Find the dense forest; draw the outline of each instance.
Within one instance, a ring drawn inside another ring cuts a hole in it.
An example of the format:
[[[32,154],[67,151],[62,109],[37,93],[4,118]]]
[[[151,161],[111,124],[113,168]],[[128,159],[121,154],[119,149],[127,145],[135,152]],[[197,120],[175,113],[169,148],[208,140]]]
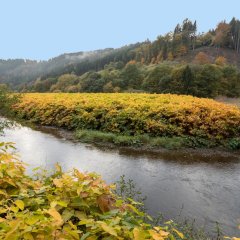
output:
[[[162,93],[172,93],[189,94],[202,97],[214,97],[218,95],[224,95],[232,97],[236,97],[240,96],[240,21],[234,18],[228,23],[225,21],[220,22],[215,29],[210,30],[205,33],[198,33],[196,21],[185,19],[181,24],[177,24],[174,30],[163,36],[159,36],[155,41],[146,40],[145,42],[133,44],[117,49],[107,49],[88,52],[82,52],[69,54],[65,54],[47,61],[40,62],[27,60],[0,60],[0,82],[8,84],[12,88],[24,92],[139,92]]]

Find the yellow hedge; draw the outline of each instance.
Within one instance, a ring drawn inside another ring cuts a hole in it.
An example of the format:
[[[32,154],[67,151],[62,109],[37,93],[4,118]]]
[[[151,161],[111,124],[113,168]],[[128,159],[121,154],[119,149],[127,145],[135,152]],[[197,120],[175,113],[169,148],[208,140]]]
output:
[[[69,129],[89,129],[117,133],[121,133],[129,135],[146,134],[153,136],[195,136],[197,137],[221,139],[240,136],[240,110],[236,107],[217,102],[209,99],[203,99],[190,96],[167,94],[138,94],[120,93],[116,94],[90,93],[31,93],[23,95],[21,102],[14,106],[14,112],[20,117],[40,124],[61,127],[65,127]]]

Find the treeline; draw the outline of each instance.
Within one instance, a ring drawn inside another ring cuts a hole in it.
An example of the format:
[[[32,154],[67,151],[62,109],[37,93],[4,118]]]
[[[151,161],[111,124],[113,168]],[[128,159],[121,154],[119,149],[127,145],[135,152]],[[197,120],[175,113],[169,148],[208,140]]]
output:
[[[220,22],[215,29],[211,30],[206,33],[201,33],[197,34],[197,25],[196,21],[192,22],[190,19],[185,19],[182,24],[177,24],[174,31],[170,32],[163,36],[159,36],[156,41],[143,43],[140,47],[135,50],[135,56],[134,60],[145,63],[157,63],[161,62],[165,60],[172,60],[179,57],[186,55],[188,52],[204,46],[210,46],[218,48],[225,48],[234,49],[238,54],[240,51],[240,21],[234,18],[228,23],[225,21]]]
[[[118,49],[113,49],[99,54],[97,58],[86,58],[79,63],[71,64],[47,74],[40,77],[34,82],[30,84],[25,84],[21,86],[21,91],[40,92],[135,92],[170,93],[189,94],[201,97],[213,97],[217,95],[224,95],[235,97],[240,96],[239,83],[239,72],[236,67],[227,64],[232,62],[219,55],[214,59],[206,54],[195,50],[201,47],[224,48],[233,49],[239,53],[240,24],[239,20],[233,18],[228,24],[224,21],[219,23],[216,28],[206,33],[197,34],[197,23],[185,18],[182,24],[178,24],[173,31],[168,33],[164,36],[159,36],[156,41],[152,42],[148,41],[131,45]],[[184,57],[190,52],[196,52],[195,57],[190,65]],[[183,60],[186,63],[180,64]]]
[[[146,78],[151,82],[149,75],[152,69],[156,69],[151,65],[160,65],[160,70],[163,64],[169,66],[164,67],[170,69],[172,77],[172,69],[178,69],[179,65],[174,67],[174,62],[184,62],[192,64],[203,64],[214,63],[213,56],[207,56],[202,53],[197,55],[193,63],[189,57],[200,51],[202,47],[207,47],[211,49],[232,49],[232,53],[240,53],[240,21],[234,18],[228,23],[223,21],[218,24],[216,28],[205,33],[197,33],[197,22],[186,19],[180,24],[177,25],[173,31],[159,37],[153,42],[146,40],[145,42],[133,44],[116,49],[106,49],[89,52],[83,52],[68,54],[64,54],[48,61],[38,62],[19,59],[15,60],[4,60],[0,61],[0,83],[6,83],[12,88],[18,91],[71,91],[69,92],[78,91],[96,92],[105,91],[126,91],[137,90],[155,92],[175,92],[172,87],[162,86],[162,80],[165,76],[159,76],[158,82],[161,82],[161,87],[159,86],[155,89],[148,87],[152,84],[146,82]],[[190,68],[193,73],[195,81],[199,78],[200,69],[207,68],[202,66],[197,67],[192,65]],[[229,53],[228,60],[228,64],[240,64],[236,59],[238,58]],[[201,86],[194,86],[194,95],[200,95],[196,89]],[[60,77],[65,74],[70,75],[68,84],[65,80],[66,76]],[[217,67],[221,73],[220,75],[224,76],[223,68]],[[232,89],[233,93],[229,94],[235,96],[238,90]],[[159,70],[155,70],[152,74],[154,75]],[[217,86],[215,92],[220,92]],[[206,96],[215,95],[211,93]],[[185,68],[184,64],[180,67]],[[219,78],[218,83],[222,81]],[[132,62],[136,64],[128,64]],[[73,76],[74,80],[70,80]],[[187,92],[191,91],[188,88]],[[107,69],[113,69],[112,71]]]
[[[91,61],[85,61],[81,63],[70,65],[64,69],[65,73],[73,72],[78,75],[91,70],[97,71],[101,69],[107,64],[111,62],[118,62],[120,61],[126,64],[128,61],[133,60],[146,64],[150,64],[159,63],[166,60],[171,61],[177,58],[185,56],[191,51],[201,47],[212,46],[212,47],[233,49],[239,53],[240,51],[239,47],[240,43],[240,21],[234,18],[228,23],[225,21],[220,22],[215,29],[210,30],[206,33],[197,33],[197,22],[186,19],[181,24],[177,24],[174,30],[164,35],[159,36],[156,40],[152,42],[148,40],[144,42],[131,45],[116,50],[107,55],[90,62]]]
[[[231,65],[227,65],[224,57],[218,57],[214,63],[208,63],[205,54],[200,52],[196,57],[194,64],[181,64],[173,62],[167,62],[151,65],[147,65],[133,61],[129,61],[125,66],[123,62],[113,62],[105,66],[104,70],[96,71],[90,71],[79,76],[75,74],[64,74],[59,77],[42,79],[39,79],[27,89],[23,89],[24,92],[110,92],[139,92],[162,93],[167,93],[186,94],[201,97],[214,97],[218,95],[223,95],[231,97],[236,97],[240,96],[240,73],[238,69]]]
[[[152,42],[147,39],[145,42],[133,44],[122,48],[116,49],[108,54],[96,59],[93,61],[86,60],[78,64],[70,64],[64,69],[62,73],[69,73],[73,72],[78,75],[82,74],[90,70],[98,71],[111,62],[117,62],[122,61],[125,65],[128,61],[132,60],[146,64],[150,64],[159,63],[166,60],[171,61],[188,54],[189,52],[201,47],[211,46],[217,48],[226,48],[235,50],[238,54],[240,51],[240,21],[234,18],[228,23],[225,21],[220,22],[215,29],[210,30],[205,33],[197,33],[197,21],[192,21],[187,18],[181,24],[177,24],[174,30],[164,35],[158,36],[156,40]]]

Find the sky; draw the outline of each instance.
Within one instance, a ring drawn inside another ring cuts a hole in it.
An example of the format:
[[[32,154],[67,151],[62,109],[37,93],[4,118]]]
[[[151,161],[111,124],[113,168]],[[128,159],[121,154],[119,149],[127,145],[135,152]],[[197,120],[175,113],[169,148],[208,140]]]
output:
[[[46,60],[64,53],[83,51],[87,51],[111,47],[115,48],[129,44],[143,41],[147,39],[154,40],[158,36],[166,33],[174,29],[177,23],[181,22],[186,18],[197,21],[199,32],[207,31],[216,26],[216,24],[222,20],[230,21],[234,16],[240,20],[240,0],[203,0],[199,1],[185,0],[81,0],[0,0],[0,20],[1,24],[0,31],[0,59],[12,59],[19,58],[41,60]]]

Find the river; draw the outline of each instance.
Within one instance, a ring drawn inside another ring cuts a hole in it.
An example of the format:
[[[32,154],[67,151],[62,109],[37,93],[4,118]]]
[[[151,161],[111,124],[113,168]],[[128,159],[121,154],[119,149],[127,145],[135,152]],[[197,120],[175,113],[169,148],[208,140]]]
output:
[[[36,130],[21,125],[5,130],[5,135],[0,137],[0,141],[9,141],[16,142],[16,146],[22,160],[29,164],[27,171],[31,174],[31,169],[38,166],[41,166],[49,170],[54,168],[54,165],[58,162],[67,171],[76,168],[82,171],[96,172],[102,175],[103,179],[110,183],[117,181],[121,175],[125,175],[127,179],[132,179],[142,191],[142,194],[147,196],[146,206],[150,214],[155,215],[160,212],[167,218],[175,219],[176,218],[195,220],[198,226],[205,227],[206,231],[213,232],[217,221],[220,225],[225,234],[240,235],[240,231],[236,228],[240,223],[240,156],[236,154],[225,154],[218,152],[213,152],[208,155],[206,151],[202,153],[195,152],[164,151],[160,153],[155,153],[136,151],[125,149],[112,149],[100,148],[86,144],[78,143],[71,141],[59,136],[57,130],[50,128],[43,128]]]

